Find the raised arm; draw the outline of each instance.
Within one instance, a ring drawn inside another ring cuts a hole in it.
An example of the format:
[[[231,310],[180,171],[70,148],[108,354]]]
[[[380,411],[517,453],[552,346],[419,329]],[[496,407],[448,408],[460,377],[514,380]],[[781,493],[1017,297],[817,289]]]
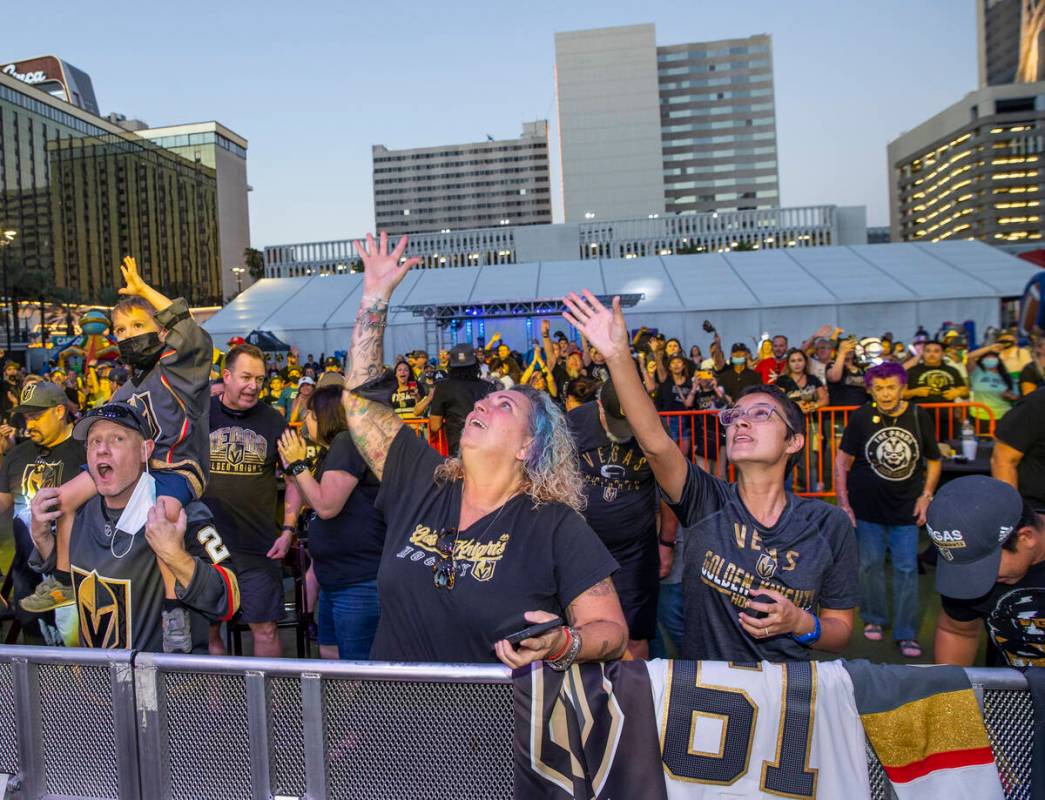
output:
[[[590,291],[584,290],[583,297],[571,292],[564,301],[568,309],[563,315],[566,320],[584,333],[586,337],[604,356],[623,410],[639,445],[646,455],[656,480],[672,502],[679,502],[688,473],[688,465],[683,454],[664,428],[653,404],[647,395],[631,358],[626,325],[620,305],[619,296],[614,298],[611,312]]]
[[[158,311],[164,309],[171,305],[172,301],[164,295],[146,283],[139,275],[135,258],[126,255],[120,267],[126,286],[119,289],[118,294],[129,296],[136,295],[141,297],[151,304]]]
[[[415,257],[399,263],[408,241],[404,234],[394,249],[389,250],[387,233],[381,232],[378,242],[368,233],[366,243],[354,242],[354,248],[364,264],[363,291],[353,330],[343,401],[350,432],[359,451],[378,478],[382,478],[385,461],[391,443],[403,424],[391,408],[358,396],[352,392],[365,382],[383,373],[383,338],[391,296],[395,288],[403,279],[409,269],[421,260]]]

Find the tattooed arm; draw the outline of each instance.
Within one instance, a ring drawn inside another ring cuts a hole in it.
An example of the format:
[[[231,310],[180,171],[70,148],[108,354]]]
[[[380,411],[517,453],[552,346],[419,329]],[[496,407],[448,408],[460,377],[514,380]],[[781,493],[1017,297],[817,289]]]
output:
[[[628,641],[628,627],[612,579],[607,577],[580,594],[566,609],[567,623],[573,627],[582,644],[574,662],[615,660],[623,657]],[[517,668],[561,651],[566,641],[566,635],[560,627],[546,634],[522,641],[517,650],[505,640],[495,643],[495,651],[502,662],[513,668]],[[555,616],[545,611],[531,611],[524,614],[527,621],[537,623],[551,620]]]
[[[395,288],[404,278],[408,270],[421,260],[413,257],[400,264],[408,239],[404,235],[394,249],[389,250],[387,234],[382,232],[377,243],[369,233],[365,244],[355,241],[354,246],[364,265],[363,294],[354,325],[343,401],[350,433],[358,449],[376,476],[380,479],[391,443],[403,424],[392,409],[354,395],[350,390],[381,374],[384,369],[383,356],[383,339],[390,299]]]

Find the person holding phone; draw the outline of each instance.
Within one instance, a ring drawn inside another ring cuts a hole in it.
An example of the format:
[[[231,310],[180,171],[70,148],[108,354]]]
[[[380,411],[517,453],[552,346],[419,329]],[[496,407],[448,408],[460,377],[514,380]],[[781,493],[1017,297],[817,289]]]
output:
[[[383,235],[355,244],[364,266],[362,296],[353,331],[350,366],[343,398],[352,440],[382,485],[375,502],[386,518],[386,534],[378,574],[381,615],[371,653],[374,660],[446,662],[501,662],[517,668],[542,658],[561,670],[575,662],[617,659],[623,654],[629,632],[612,579],[617,563],[578,512],[583,506],[582,481],[575,448],[562,413],[548,394],[520,386],[479,397],[463,420],[459,458],[443,458],[416,436],[391,409],[371,398],[369,388],[384,381],[383,336],[391,295],[417,258],[401,260],[408,241],[405,235],[393,249]],[[559,617],[566,623],[512,646],[505,638],[519,629]]]

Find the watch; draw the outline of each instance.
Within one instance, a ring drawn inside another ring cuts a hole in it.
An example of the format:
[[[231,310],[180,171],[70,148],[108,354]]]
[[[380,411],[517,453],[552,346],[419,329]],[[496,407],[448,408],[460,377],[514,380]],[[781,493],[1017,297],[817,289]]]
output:
[[[821,635],[821,623],[820,619],[816,614],[812,614],[814,622],[814,626],[813,630],[805,634],[799,635],[791,634],[791,638],[798,643],[808,647],[816,643],[819,639]]]
[[[296,526],[288,524],[284,524],[281,528],[281,533],[288,532],[292,534],[292,535],[296,535]]]
[[[290,473],[293,477],[299,475],[303,472],[308,470],[308,463],[303,460],[298,460],[288,465],[286,471]]]

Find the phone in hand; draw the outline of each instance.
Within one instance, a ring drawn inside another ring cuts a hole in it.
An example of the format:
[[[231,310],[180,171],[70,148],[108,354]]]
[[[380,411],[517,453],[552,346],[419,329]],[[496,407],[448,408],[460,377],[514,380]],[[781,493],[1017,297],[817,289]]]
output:
[[[774,604],[777,602],[773,598],[765,594],[758,594],[750,597],[750,601],[762,604]],[[746,608],[745,613],[754,618],[758,619],[762,619],[768,616],[769,613],[750,608]]]
[[[707,333],[714,333],[715,329],[713,325],[709,320],[705,319],[702,326],[704,331]]]
[[[557,617],[546,622],[535,624],[517,631],[504,638],[514,647],[517,647],[521,641],[538,636],[542,635],[563,625],[562,620]]]

